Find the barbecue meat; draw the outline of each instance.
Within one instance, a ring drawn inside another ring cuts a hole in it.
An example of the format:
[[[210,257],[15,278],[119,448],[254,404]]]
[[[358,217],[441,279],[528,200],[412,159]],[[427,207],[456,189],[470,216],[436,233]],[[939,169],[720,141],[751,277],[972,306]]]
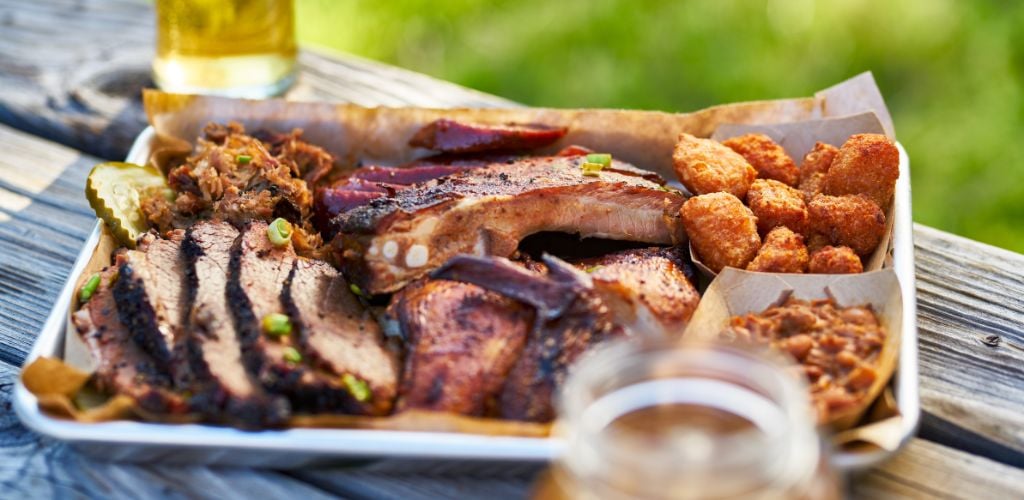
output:
[[[238,304],[229,304],[227,291],[232,248],[240,234],[228,223],[205,221],[196,224],[188,230],[182,246],[187,262],[188,288],[192,305],[188,318],[191,333],[189,345],[193,370],[199,379],[194,403],[200,410],[213,419],[231,422],[244,427],[260,427],[282,425],[287,416],[289,408],[286,400],[266,393],[255,378],[251,377],[244,366],[240,339],[233,323],[231,310]]]
[[[542,275],[515,265],[506,259],[493,257],[458,256],[434,273],[434,277],[469,282],[533,306],[536,312],[532,330],[523,351],[509,373],[499,399],[499,416],[508,419],[543,422],[554,419],[553,397],[566,378],[570,367],[579,356],[594,346],[613,338],[625,336],[626,331],[614,321],[610,310],[596,291],[588,275],[553,257],[545,256],[544,261],[548,269],[547,275]]]
[[[472,284],[443,280],[425,280],[410,285],[394,296],[387,315],[398,322],[408,347],[397,410],[415,408],[477,416],[492,416],[498,414],[498,402],[507,374],[519,358],[533,323],[534,312],[529,306]]]
[[[700,297],[692,282],[694,274],[687,258],[679,247],[659,248],[650,248],[620,251],[597,258],[580,260],[576,266],[588,272],[596,289],[610,308],[618,323],[629,326],[632,331],[655,336],[679,336],[697,308]]]
[[[397,392],[398,368],[397,356],[386,346],[379,324],[357,300],[343,276],[326,262],[299,258],[294,264],[282,298],[285,308],[292,319],[303,355],[316,370],[332,374],[335,380],[348,384],[364,385],[368,392],[367,397],[360,397],[361,390],[343,393],[333,392],[320,392],[336,399],[324,403],[319,401],[304,402],[301,407],[319,407],[325,404],[340,404],[343,410],[359,414],[382,415],[390,412]],[[322,396],[309,392],[309,397],[314,399]]]
[[[340,214],[335,221],[342,232],[334,241],[352,280],[364,290],[374,294],[392,292],[444,263],[454,255],[463,254],[507,256],[513,253],[522,237],[541,231],[558,231],[596,237],[660,244],[679,244],[684,237],[678,219],[678,210],[683,201],[682,194],[664,191],[661,185],[644,178],[651,174],[617,161],[596,176],[586,176],[580,167],[585,158],[578,157],[533,157],[510,163],[500,163],[451,175],[397,192],[393,197],[379,198],[362,207]]]
[[[554,127],[537,124],[517,124],[495,125],[460,122],[448,119],[438,119],[420,129],[409,141],[409,145],[449,153],[476,153],[490,151],[511,151],[535,149],[552,144],[566,134],[567,129],[563,127]]]
[[[112,289],[120,319],[131,333],[133,340],[154,359],[160,369],[170,374],[176,387],[184,390],[190,383],[190,374],[185,343],[187,332],[184,327],[185,315],[188,308],[187,300],[185,263],[181,250],[181,245],[184,235],[184,231],[174,231],[166,240],[152,235],[146,236],[139,250],[127,251],[119,257],[119,278]]]
[[[129,330],[119,319],[111,281],[118,280],[118,266],[109,266],[101,272],[100,285],[89,300],[72,317],[72,321],[96,363],[95,380],[100,390],[111,393],[124,394],[136,400],[140,408],[155,413],[184,413],[188,407],[182,397],[170,390],[171,381],[157,366],[154,359],[133,342]]]

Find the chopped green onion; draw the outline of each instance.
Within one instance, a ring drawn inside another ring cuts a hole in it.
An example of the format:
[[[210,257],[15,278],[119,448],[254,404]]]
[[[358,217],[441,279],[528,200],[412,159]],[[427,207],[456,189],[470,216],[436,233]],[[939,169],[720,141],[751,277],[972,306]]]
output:
[[[252,158],[252,156],[248,155],[238,155],[236,158],[237,163],[242,164],[240,165],[245,165],[251,162]]]
[[[79,299],[80,303],[84,303],[88,301],[98,288],[100,281],[100,274],[97,273],[92,275],[88,281],[80,288]]]
[[[603,265],[594,265],[596,266],[591,266],[585,269],[585,272],[589,274],[593,273],[600,269],[604,267]]]
[[[353,283],[352,282],[349,286],[349,287],[352,293],[358,296],[365,296],[365,295],[359,286]]]
[[[586,156],[586,163],[592,163],[599,164],[603,167],[610,166],[612,158],[610,154],[593,153]]]
[[[291,223],[282,218],[278,218],[269,224],[267,231],[269,240],[276,246],[283,246],[288,244],[291,238],[293,229]]]
[[[288,346],[284,348],[283,359],[292,364],[297,364],[301,362],[303,358],[301,354],[293,347]]]
[[[279,337],[289,335],[292,331],[292,325],[288,316],[280,313],[272,313],[265,315],[262,319],[262,328],[265,334],[274,337]]]
[[[581,165],[582,173],[585,176],[599,176],[600,171],[605,167],[601,164],[595,163],[586,162]]]
[[[362,402],[369,400],[372,395],[371,390],[366,382],[348,373],[347,373],[342,376],[342,381],[346,386],[351,394],[357,401]]]

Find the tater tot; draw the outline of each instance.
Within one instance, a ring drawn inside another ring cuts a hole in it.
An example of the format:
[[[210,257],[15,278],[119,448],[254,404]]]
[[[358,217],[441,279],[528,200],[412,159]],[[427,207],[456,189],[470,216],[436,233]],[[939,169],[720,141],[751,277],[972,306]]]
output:
[[[819,274],[854,274],[863,272],[863,266],[861,260],[851,248],[844,246],[835,247],[831,246],[826,246],[812,253],[811,252],[808,268],[810,273]]]
[[[695,251],[706,266],[716,273],[727,267],[734,267],[742,269],[754,258],[760,246],[761,241],[757,231],[756,218],[750,210],[736,197],[728,193],[721,192],[695,196],[686,201],[680,211],[683,223]]]
[[[776,180],[790,186],[796,186],[799,178],[799,171],[793,160],[789,156],[782,147],[768,136],[763,134],[753,133],[727,139],[721,143],[740,154],[756,169],[759,178],[771,179]]]
[[[800,175],[799,188],[804,194],[805,201],[808,201],[823,190],[825,176],[839,149],[829,144],[821,142],[817,142],[812,150],[805,155],[800,166]]]
[[[764,236],[775,227],[784,226],[798,233],[804,233],[806,229],[808,214],[806,205],[801,192],[796,189],[775,180],[765,179],[756,179],[747,194],[748,205],[756,217],[759,233]]]
[[[894,194],[896,181],[899,174],[899,154],[897,148],[887,137],[877,134],[858,134],[850,137],[839,150],[826,175],[823,192],[830,195],[865,194],[881,208],[887,207]]]
[[[848,246],[859,255],[867,255],[874,251],[884,234],[885,228],[885,217],[878,205],[865,195],[830,196],[819,194],[812,199],[808,205],[809,225],[811,231],[826,236],[833,245]]]
[[[686,133],[681,133],[673,153],[674,168],[680,181],[692,194],[699,195],[717,192],[727,192],[741,199],[745,198],[750,185],[756,177],[757,172],[741,155],[713,140],[699,138]]]
[[[753,260],[746,268],[751,271],[787,273],[802,273],[806,271],[809,259],[807,249],[804,244],[804,238],[783,225],[773,229],[767,234],[761,247]]]
[[[826,174],[839,150],[833,145],[821,142],[817,142],[812,150],[805,155],[800,166],[800,174],[801,182],[813,174]]]

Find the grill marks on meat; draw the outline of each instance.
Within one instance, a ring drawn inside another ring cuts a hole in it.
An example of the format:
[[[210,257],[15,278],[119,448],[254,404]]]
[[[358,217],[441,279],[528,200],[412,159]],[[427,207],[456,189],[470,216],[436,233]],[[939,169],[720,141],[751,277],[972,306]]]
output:
[[[184,413],[187,406],[183,398],[170,390],[171,381],[158,367],[154,359],[132,342],[132,335],[118,317],[116,300],[111,287],[113,281],[119,281],[118,266],[109,266],[101,272],[100,285],[86,304],[72,315],[72,320],[81,338],[97,364],[94,376],[99,389],[106,392],[124,394],[136,400],[140,408],[153,413]]]
[[[644,178],[648,173],[616,161],[597,176],[584,176],[580,167],[583,157],[530,157],[510,164],[502,163],[455,174],[399,191],[394,196],[375,199],[367,205],[339,215],[334,222],[342,232],[334,242],[353,280],[363,289],[373,293],[393,292],[459,254],[508,256],[514,252],[520,240],[527,235],[543,231],[578,233],[582,236],[635,241],[654,244],[677,244],[684,238],[678,219],[678,210],[684,200],[682,194],[664,191],[661,185]]]
[[[228,223],[203,221],[190,228],[183,243],[183,250],[188,263],[187,272],[192,306],[188,319],[192,333],[189,339],[189,348],[193,369],[201,380],[193,403],[204,413],[244,427],[263,427],[281,425],[288,414],[287,401],[267,394],[255,379],[249,375],[243,363],[241,344],[232,320],[231,307],[226,300],[231,248],[240,234]]]
[[[500,416],[509,419],[546,422],[554,418],[553,397],[566,378],[570,367],[578,357],[593,346],[613,338],[624,336],[626,332],[617,324],[587,275],[576,270],[568,264],[550,256],[544,258],[549,273],[540,275],[517,266],[504,258],[458,256],[434,273],[435,278],[465,281],[509,296],[536,308],[536,315],[532,331],[520,356],[508,374],[498,402]]]
[[[493,416],[499,414],[498,401],[508,373],[519,358],[530,331],[534,315],[531,308],[514,300],[471,284],[442,280],[427,280],[412,284],[394,296],[387,315],[398,322],[409,345],[402,380],[397,411],[414,408],[442,411],[474,416]]]
[[[597,291],[612,310],[617,321],[630,327],[633,332],[672,337],[680,335],[697,307],[700,297],[692,282],[694,275],[693,269],[680,247],[654,248],[627,250],[577,262],[577,267],[588,272]]]
[[[285,307],[292,318],[303,354],[315,369],[330,374],[339,384],[346,374],[366,384],[371,394],[367,401],[358,401],[346,390],[308,392],[299,398],[303,407],[316,408],[327,406],[358,414],[383,415],[390,412],[397,390],[398,368],[397,355],[386,346],[379,324],[352,294],[348,283],[340,273],[325,262],[299,259],[294,264],[282,298]]]
[[[409,145],[448,153],[476,153],[490,151],[510,151],[534,149],[550,145],[563,137],[567,132],[567,128],[533,124],[516,124],[496,125],[460,122],[448,119],[438,119],[420,129],[409,141]]]
[[[156,238],[148,234],[140,250],[128,251],[118,257],[119,278],[112,289],[120,319],[131,333],[132,339],[152,357],[159,368],[170,374],[177,389],[186,389],[190,383],[190,374],[185,343],[187,335],[184,325],[186,312],[188,308],[185,272],[185,263],[181,250],[181,244],[185,234],[177,230],[166,239]]]

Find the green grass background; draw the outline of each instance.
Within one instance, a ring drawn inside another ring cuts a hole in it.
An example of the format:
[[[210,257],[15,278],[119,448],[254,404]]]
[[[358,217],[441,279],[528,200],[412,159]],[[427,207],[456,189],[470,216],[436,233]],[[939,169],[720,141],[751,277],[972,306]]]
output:
[[[911,155],[915,221],[1024,253],[1024,26],[1024,2],[973,0],[750,0],[636,1],[616,0],[394,0],[296,0],[298,36],[301,43],[323,46],[391,63],[532,105],[560,107],[607,107],[685,111],[733,101],[804,96],[865,70],[873,71],[894,116],[898,137]]]

